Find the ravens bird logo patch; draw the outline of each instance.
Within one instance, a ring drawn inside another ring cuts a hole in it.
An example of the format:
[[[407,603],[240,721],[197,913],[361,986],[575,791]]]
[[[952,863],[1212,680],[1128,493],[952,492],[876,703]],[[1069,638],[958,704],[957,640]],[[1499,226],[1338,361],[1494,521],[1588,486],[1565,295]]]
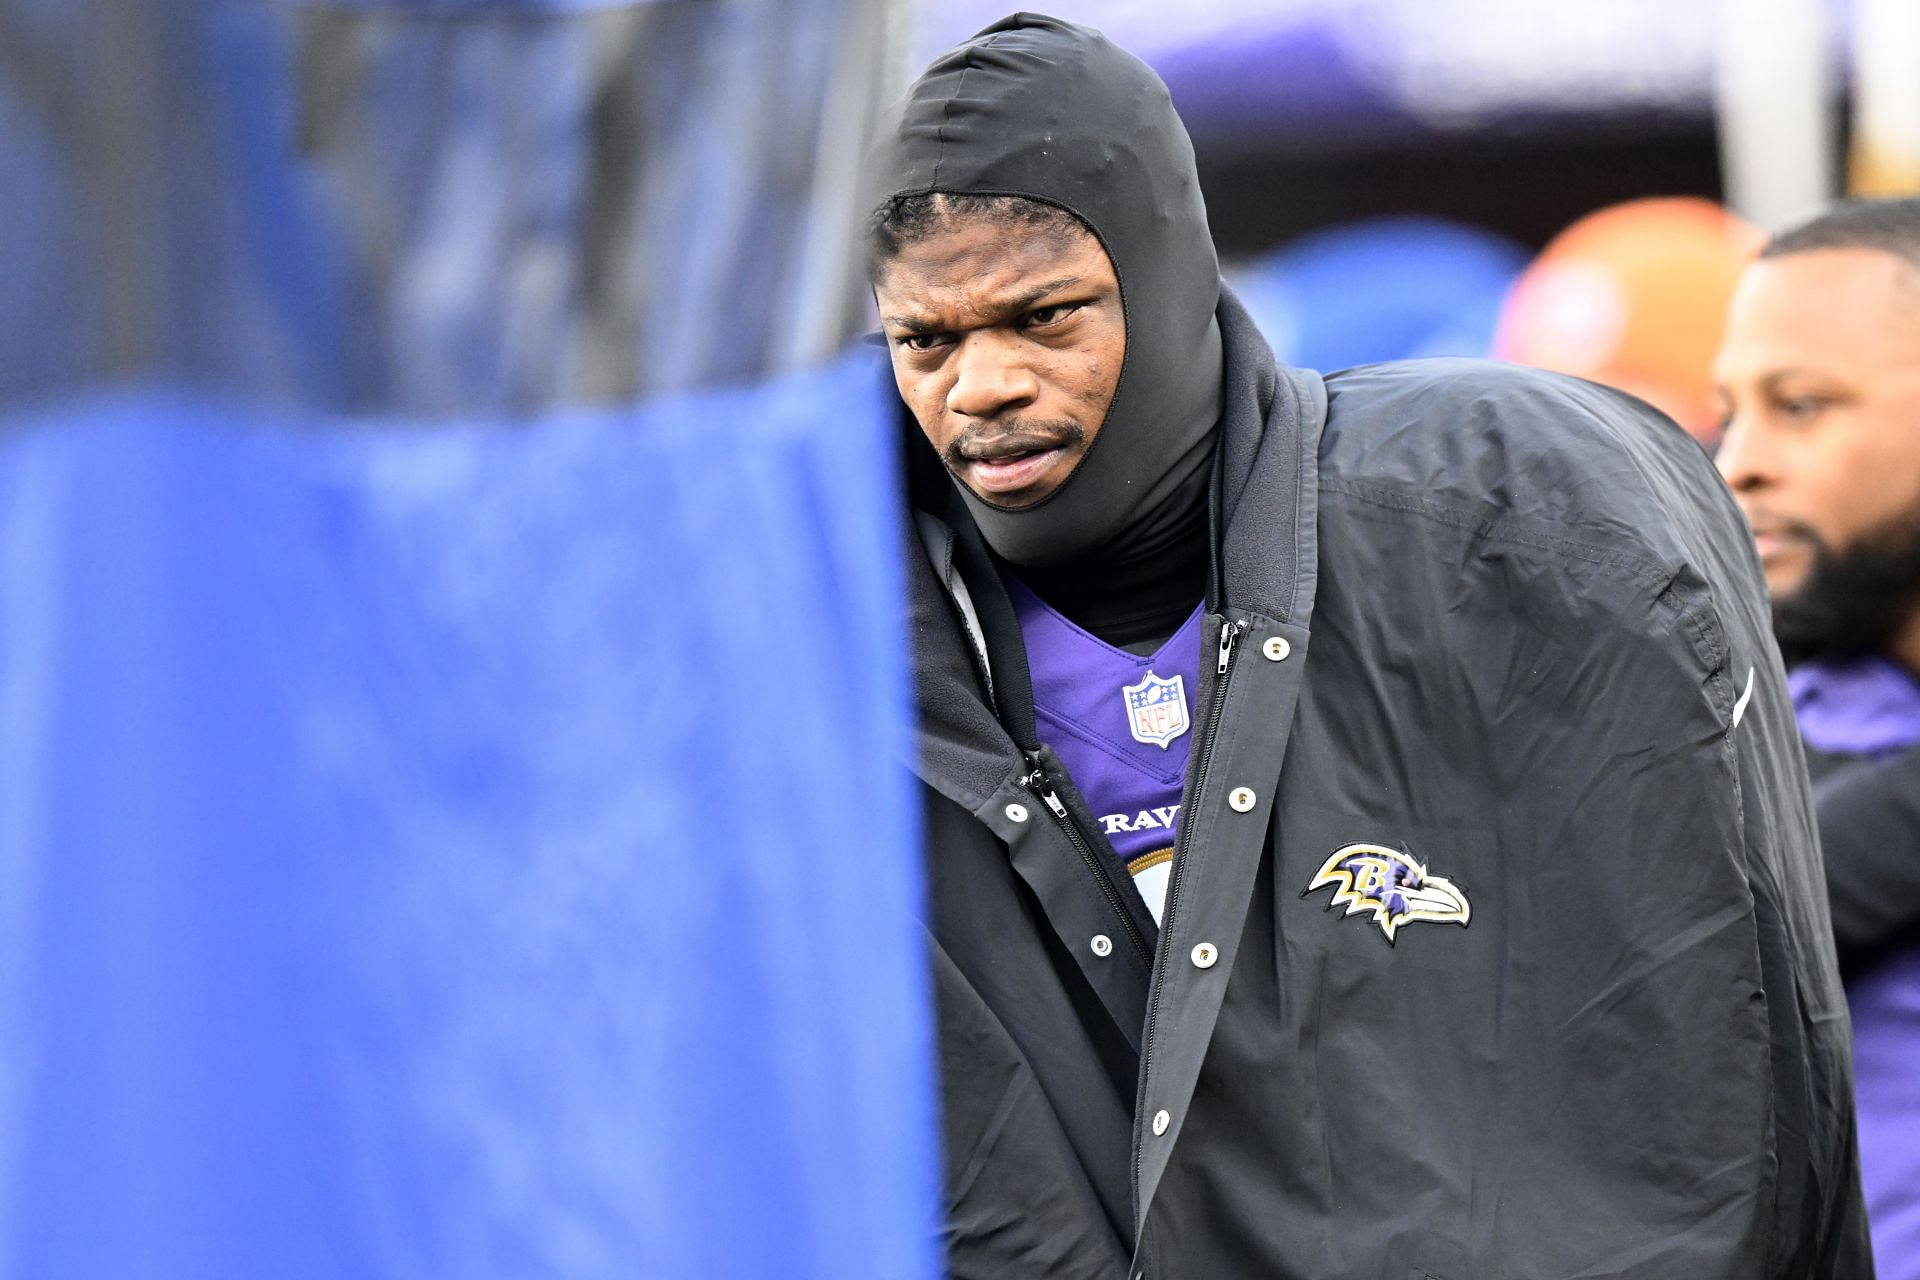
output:
[[[1466,927],[1471,917],[1470,905],[1463,891],[1446,878],[1430,875],[1422,864],[1408,853],[1379,844],[1357,843],[1343,846],[1328,857],[1302,894],[1304,898],[1319,889],[1330,887],[1336,890],[1327,907],[1346,906],[1345,916],[1370,912],[1391,946],[1401,925],[1417,921],[1453,922]]]

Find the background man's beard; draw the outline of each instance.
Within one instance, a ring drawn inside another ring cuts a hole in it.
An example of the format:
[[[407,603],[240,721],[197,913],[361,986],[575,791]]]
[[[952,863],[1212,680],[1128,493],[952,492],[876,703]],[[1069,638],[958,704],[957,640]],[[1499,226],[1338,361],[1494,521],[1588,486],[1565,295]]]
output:
[[[1812,567],[1799,589],[1772,602],[1773,627],[1785,661],[1789,667],[1816,658],[1843,659],[1884,652],[1920,607],[1920,503],[1859,535],[1847,549],[1837,552],[1824,542],[1816,543]]]

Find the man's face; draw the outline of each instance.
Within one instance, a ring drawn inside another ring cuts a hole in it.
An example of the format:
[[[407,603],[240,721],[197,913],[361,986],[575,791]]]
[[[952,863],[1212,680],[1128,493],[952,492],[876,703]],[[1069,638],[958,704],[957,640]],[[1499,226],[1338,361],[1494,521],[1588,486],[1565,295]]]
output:
[[[1124,317],[1115,270],[1098,240],[1082,229],[1009,224],[984,215],[958,215],[879,266],[875,292],[899,393],[950,470],[977,496],[1002,508],[1028,508],[1050,495],[1070,476],[1102,427],[1116,390],[1125,351]]]
[[[1757,549],[1775,605],[1789,603],[1828,565],[1898,536],[1920,516],[1920,272],[1889,253],[1863,249],[1814,250],[1762,260],[1747,270],[1736,292],[1714,377],[1728,427],[1718,464],[1754,529]]]

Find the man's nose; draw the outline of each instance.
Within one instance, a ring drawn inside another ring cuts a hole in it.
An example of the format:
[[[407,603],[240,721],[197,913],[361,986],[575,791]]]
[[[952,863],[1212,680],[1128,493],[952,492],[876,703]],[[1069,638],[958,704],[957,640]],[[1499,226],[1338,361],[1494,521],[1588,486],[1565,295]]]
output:
[[[1737,414],[1730,418],[1716,456],[1716,465],[1727,484],[1736,494],[1751,493],[1770,486],[1778,480],[1779,459],[1772,445],[1771,433],[1754,423],[1749,416]]]
[[[1007,410],[1018,408],[1035,400],[1039,391],[1038,379],[1029,365],[1021,359],[1012,342],[992,333],[974,333],[964,336],[955,355],[955,378],[946,398],[946,407],[951,412],[974,419],[990,419]]]

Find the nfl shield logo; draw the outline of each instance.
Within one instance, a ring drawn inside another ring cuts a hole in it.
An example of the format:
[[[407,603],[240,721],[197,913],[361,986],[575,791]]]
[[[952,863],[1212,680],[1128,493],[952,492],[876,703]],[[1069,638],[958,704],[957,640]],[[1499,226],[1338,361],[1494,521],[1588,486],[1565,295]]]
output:
[[[1122,689],[1131,733],[1136,741],[1165,749],[1190,728],[1190,719],[1182,675],[1164,680],[1149,671],[1140,682]]]

